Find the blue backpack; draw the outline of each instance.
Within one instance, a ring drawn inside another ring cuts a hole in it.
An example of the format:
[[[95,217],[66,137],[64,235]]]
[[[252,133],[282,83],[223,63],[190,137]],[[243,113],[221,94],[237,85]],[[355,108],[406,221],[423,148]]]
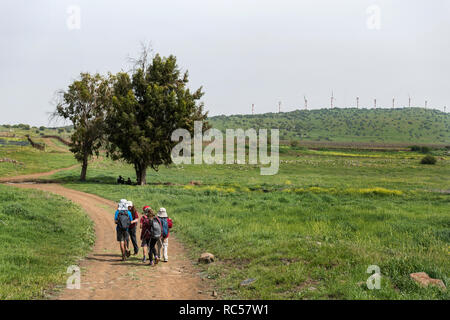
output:
[[[161,219],[162,231],[162,237],[165,238],[168,236],[169,230],[167,218],[161,218],[160,221]]]

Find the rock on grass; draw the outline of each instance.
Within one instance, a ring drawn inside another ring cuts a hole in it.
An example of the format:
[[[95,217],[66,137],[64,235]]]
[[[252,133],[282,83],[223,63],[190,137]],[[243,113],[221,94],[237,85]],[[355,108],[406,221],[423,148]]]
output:
[[[213,262],[215,258],[213,254],[205,252],[206,253],[201,254],[201,255],[198,260],[199,263],[203,263],[207,264]]]
[[[446,290],[446,287],[442,280],[430,278],[428,274],[424,272],[420,272],[416,273],[411,273],[410,276],[413,280],[421,286],[424,287],[428,287],[429,285],[438,287],[443,290]]]

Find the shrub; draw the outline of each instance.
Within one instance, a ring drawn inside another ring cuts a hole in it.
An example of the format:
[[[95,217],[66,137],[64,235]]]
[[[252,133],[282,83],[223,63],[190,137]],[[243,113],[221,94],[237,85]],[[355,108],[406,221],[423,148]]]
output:
[[[437,160],[434,156],[428,155],[423,158],[422,159],[420,163],[423,164],[427,164],[434,165],[437,161]]]

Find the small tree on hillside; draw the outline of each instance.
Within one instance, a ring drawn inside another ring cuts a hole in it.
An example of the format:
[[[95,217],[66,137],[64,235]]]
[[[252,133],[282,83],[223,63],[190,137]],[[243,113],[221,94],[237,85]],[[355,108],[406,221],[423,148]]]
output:
[[[157,170],[160,165],[167,165],[172,162],[171,151],[177,142],[171,141],[171,133],[178,128],[183,128],[193,132],[194,121],[206,119],[207,114],[203,112],[203,103],[198,101],[203,95],[201,87],[193,93],[186,87],[188,80],[188,73],[181,74],[174,56],[165,57],[155,56],[148,62],[148,51],[144,49],[141,57],[137,62],[136,67],[131,76],[126,73],[118,73],[114,80],[114,96],[106,121],[110,156],[114,159],[123,159],[134,166],[138,185],[146,185],[146,175],[148,167]]]
[[[95,154],[98,156],[104,135],[104,121],[111,96],[110,81],[98,74],[80,73],[80,80],[76,80],[68,87],[67,91],[60,91],[59,96],[60,100],[53,115],[62,118],[69,119],[73,124],[74,131],[71,137],[71,141],[70,150],[74,153],[75,157],[82,165],[80,179],[85,182],[89,158]]]

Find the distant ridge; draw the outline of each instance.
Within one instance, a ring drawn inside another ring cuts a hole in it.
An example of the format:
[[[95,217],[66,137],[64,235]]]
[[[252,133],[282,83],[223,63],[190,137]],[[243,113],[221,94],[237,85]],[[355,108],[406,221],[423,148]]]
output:
[[[248,115],[214,116],[207,119],[213,127],[221,130],[239,128],[245,129],[254,128],[280,129],[280,140],[326,141],[349,142],[419,143],[450,144],[450,115],[438,110],[418,108],[407,108],[389,109],[385,108],[371,109],[341,108],[331,109],[299,110],[288,112]]]

